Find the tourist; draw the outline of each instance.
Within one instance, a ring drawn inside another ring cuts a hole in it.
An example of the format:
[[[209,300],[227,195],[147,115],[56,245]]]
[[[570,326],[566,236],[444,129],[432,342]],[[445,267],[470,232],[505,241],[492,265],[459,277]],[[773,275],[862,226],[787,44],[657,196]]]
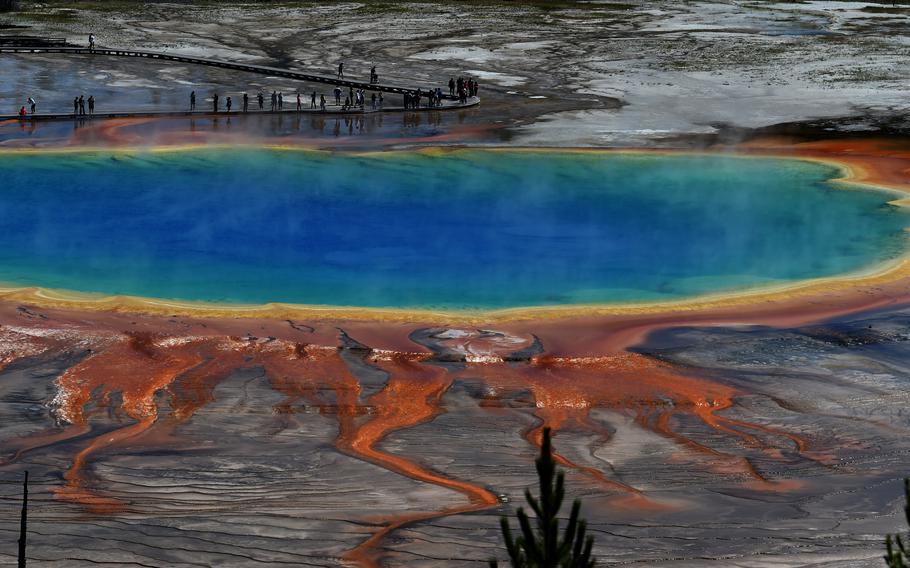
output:
[[[371,84],[378,83],[378,74],[377,74],[375,65],[371,67],[370,74],[370,82]]]
[[[458,77],[458,78],[456,82],[456,92],[460,93],[463,90],[464,86],[464,80],[462,77]]]
[[[191,111],[194,111],[196,108],[196,95],[195,91],[192,91],[190,95],[190,103]]]
[[[242,98],[242,102],[243,112],[246,113],[248,112],[249,102],[249,98],[247,93],[245,91]]]
[[[219,109],[219,98],[217,93],[213,93],[213,109],[215,113],[217,113]]]
[[[338,66],[337,77],[337,78],[342,79],[344,79],[344,71],[343,73],[344,63],[340,62]]]
[[[28,97],[27,102],[30,108],[30,113],[35,115],[37,103],[36,102],[32,97]]]
[[[350,97],[346,97],[343,105],[342,110],[346,110],[352,105]]]
[[[78,115],[79,105],[79,101],[78,97],[74,97],[73,103],[74,113],[74,117]]]
[[[85,100],[84,95],[80,95],[78,99],[79,114],[82,116],[86,116]]]
[[[456,86],[455,79],[450,77],[448,84],[449,90],[449,95],[453,97],[455,96],[456,88]]]
[[[380,91],[378,95],[378,102],[379,108],[382,108],[383,100],[383,95],[381,91]]]
[[[277,91],[273,91],[272,95],[271,93],[270,108],[271,112],[275,112],[277,108]]]
[[[316,99],[317,101],[317,95],[316,91],[313,91],[311,97],[311,109],[315,109],[317,108],[317,104]]]
[[[348,97],[352,104],[355,99],[355,96],[353,87],[349,87]]]
[[[93,33],[90,33],[88,39],[89,49],[93,51],[95,48],[95,37]]]
[[[335,102],[336,106],[340,105],[342,91],[341,88],[336,86],[334,90],[335,100]]]
[[[229,95],[226,99],[226,109],[227,113],[231,113],[232,103],[232,99]]]
[[[283,96],[281,92],[279,92],[277,96],[278,107],[279,111],[283,109]]]
[[[18,113],[20,119],[25,119],[27,115],[26,107],[22,105]]]
[[[262,111],[264,108],[264,94],[260,91],[257,96],[259,110]]]
[[[299,90],[296,94],[296,109],[299,113],[302,109],[302,106],[300,93]]]
[[[94,95],[90,95],[88,99],[88,107],[89,115],[93,115],[94,114],[95,106],[95,100],[93,96]]]
[[[323,112],[327,111],[326,110],[326,100],[324,95],[320,95],[320,110]]]

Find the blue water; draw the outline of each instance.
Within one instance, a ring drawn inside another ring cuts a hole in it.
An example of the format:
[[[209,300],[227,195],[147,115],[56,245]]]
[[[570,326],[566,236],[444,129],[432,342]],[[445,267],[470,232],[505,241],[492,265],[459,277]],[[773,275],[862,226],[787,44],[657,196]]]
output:
[[[886,203],[894,197],[881,192],[845,189],[826,182],[839,174],[832,166],[790,160],[679,156],[461,151],[437,156],[409,153],[364,156],[287,151],[236,149],[137,154],[91,153],[0,156],[0,282],[111,294],[242,303],[284,302],[354,306],[481,308],[667,300],[854,271],[902,254],[907,243],[902,229],[909,224],[907,213]]]

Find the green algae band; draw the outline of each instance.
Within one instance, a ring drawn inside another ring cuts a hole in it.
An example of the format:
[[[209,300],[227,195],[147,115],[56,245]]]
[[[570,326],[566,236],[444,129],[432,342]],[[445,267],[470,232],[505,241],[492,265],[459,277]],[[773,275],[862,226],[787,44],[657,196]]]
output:
[[[280,302],[371,307],[474,309],[570,304],[668,300],[848,273],[904,254],[907,213],[887,203],[891,195],[830,184],[839,173],[835,167],[797,160],[559,152],[460,151],[444,153],[333,154],[257,149],[208,150],[175,152],[0,155],[3,182],[0,188],[0,282],[11,285],[175,299],[238,303]]]

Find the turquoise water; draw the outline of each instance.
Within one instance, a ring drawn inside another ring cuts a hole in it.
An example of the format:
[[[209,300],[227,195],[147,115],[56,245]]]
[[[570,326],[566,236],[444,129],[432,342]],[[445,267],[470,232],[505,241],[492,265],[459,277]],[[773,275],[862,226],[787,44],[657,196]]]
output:
[[[0,282],[112,294],[243,303],[284,302],[354,306],[480,308],[666,300],[853,271],[903,254],[908,213],[886,203],[894,197],[881,192],[840,188],[825,181],[839,175],[834,167],[791,160],[680,156],[462,151],[437,156],[409,153],[364,156],[287,151],[232,149],[140,154],[91,153],[0,156]]]

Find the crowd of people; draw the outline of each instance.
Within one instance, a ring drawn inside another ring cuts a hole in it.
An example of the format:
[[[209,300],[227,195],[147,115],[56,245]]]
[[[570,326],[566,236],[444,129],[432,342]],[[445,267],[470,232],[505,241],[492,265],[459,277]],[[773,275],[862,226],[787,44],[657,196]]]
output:
[[[343,110],[351,110],[357,108],[364,110],[366,105],[366,92],[362,89],[356,90],[351,88],[343,100],[341,98],[344,93],[340,87],[334,88],[335,104]],[[309,95],[296,91],[295,96],[295,111],[312,110],[327,111],[327,101],[325,95],[313,90]],[[273,91],[269,98],[269,112],[280,112],[284,111],[285,98],[283,92]],[[381,108],[384,102],[383,94],[373,92],[370,97],[370,105],[373,110],[377,110]],[[217,113],[221,111],[221,98],[216,91],[211,98],[213,112]],[[262,91],[255,96],[259,111],[264,111],[266,96]],[[241,110],[245,113],[249,111],[250,98],[248,93],[243,93]],[[190,110],[194,112],[197,108],[197,94],[193,90],[190,94]],[[225,107],[228,113],[233,110],[233,100],[229,95],[225,100]],[[307,97],[309,102],[304,102]]]
[[[458,77],[457,80],[454,78],[450,78],[448,84],[451,97],[457,97],[460,103],[465,104],[468,98],[477,96],[479,89],[479,84],[475,79],[471,78],[466,79],[462,77]]]
[[[403,106],[406,110],[441,107],[446,97],[441,88],[425,90],[419,88],[415,91],[403,93]],[[335,86],[332,92],[334,96],[334,105],[344,111],[358,109],[364,111],[367,107],[366,89],[356,89],[349,85],[346,92],[341,86]],[[462,104],[466,104],[469,98],[478,96],[479,82],[473,78],[453,77],[448,81],[449,93],[448,98],[456,98]],[[304,100],[307,95],[297,90],[295,97],[297,112],[305,109],[327,111],[327,103],[325,95],[313,91],[309,96],[309,106]],[[277,91],[271,91],[269,108],[270,112],[279,112],[284,110],[284,93]],[[372,92],[369,97],[369,107],[373,110],[382,109],[385,102],[383,92]],[[266,96],[260,91],[256,96],[259,111],[264,110]],[[375,65],[370,68],[370,84],[378,83],[379,78]],[[336,78],[344,81],[344,62],[338,64]],[[249,112],[249,96],[244,92],[242,111]],[[190,110],[196,110],[196,95],[194,90],[190,97]],[[213,96],[213,112],[219,112],[218,96],[216,92]],[[231,112],[232,106],[228,96],[227,111]]]
[[[419,88],[415,91],[403,93],[403,106],[406,110],[441,107],[446,97],[441,88],[425,90]],[[341,86],[336,86],[333,90],[335,106],[343,111],[356,110],[366,110],[368,103],[366,89],[355,89],[350,85],[346,93]],[[469,98],[477,96],[479,85],[474,78],[453,77],[448,80],[449,91],[448,98],[456,98],[461,104],[465,104]],[[295,92],[296,111],[302,111],[306,108],[325,112],[327,108],[326,96],[314,90],[308,95],[299,91]],[[95,97],[89,96],[87,100],[83,94],[73,99],[73,117],[92,116],[95,110]],[[269,97],[270,112],[280,112],[284,110],[285,97],[281,91],[273,90]],[[18,114],[22,119],[36,113],[37,101],[32,97],[28,97],[26,105],[20,107]],[[369,107],[373,110],[381,110],[385,102],[383,92],[379,91],[369,94]],[[216,91],[211,98],[213,113],[220,113],[222,100]],[[250,98],[249,93],[242,93],[241,112],[249,112]],[[266,95],[260,91],[255,95],[259,110],[263,111],[265,107]],[[227,112],[233,112],[235,102],[230,95],[224,99],[224,106]],[[195,90],[190,93],[190,111],[197,111],[197,95]],[[374,65],[370,70],[370,84],[378,84],[378,75]],[[339,62],[337,77],[344,80],[344,64]],[[94,37],[90,36],[90,45],[94,47]],[[309,100],[308,106],[305,100],[308,96]]]
[[[419,87],[415,92],[404,94],[404,109],[418,109],[421,105],[421,101],[425,98],[427,108],[442,107],[443,93],[439,87],[434,90],[422,91]]]

